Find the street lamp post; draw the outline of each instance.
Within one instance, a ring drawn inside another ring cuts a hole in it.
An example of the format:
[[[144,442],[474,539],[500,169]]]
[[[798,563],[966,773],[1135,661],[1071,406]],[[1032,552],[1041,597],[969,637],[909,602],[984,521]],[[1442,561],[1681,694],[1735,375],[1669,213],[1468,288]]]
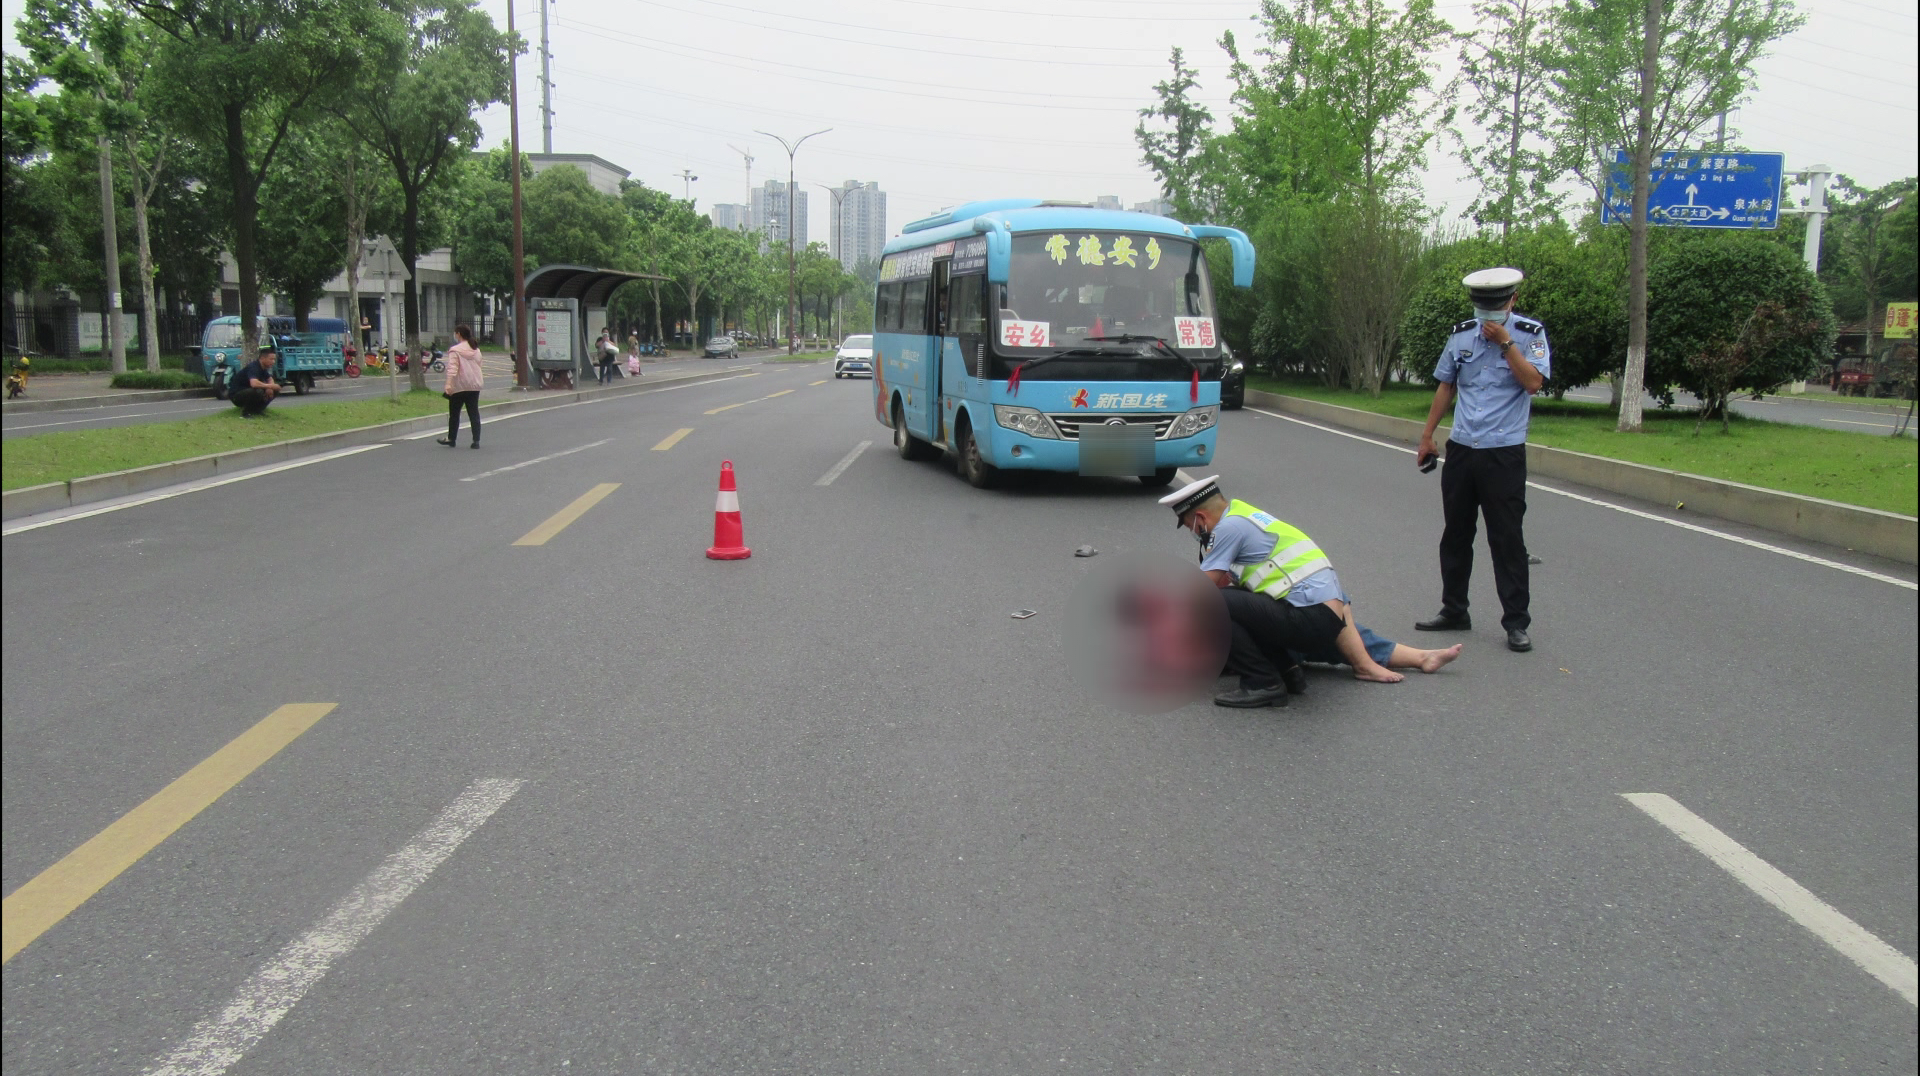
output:
[[[676,177],[683,179],[683,186],[685,194],[685,199],[691,203],[691,199],[690,186],[691,182],[697,181],[700,177],[694,174],[688,169],[684,169],[679,173],[675,173]]]
[[[797,352],[797,340],[794,332],[796,273],[794,238],[794,221],[796,209],[796,194],[794,178],[794,157],[799,147],[808,139],[832,130],[828,128],[808,134],[789,144],[785,138],[765,131],[755,132],[778,141],[789,154],[789,182],[787,190],[787,209],[789,240],[789,291],[787,308],[788,320],[787,330],[790,356]]]
[[[524,391],[530,387],[530,367],[527,354],[523,213],[517,96],[517,47],[509,50],[510,78],[509,82],[510,128],[511,219],[513,272],[513,292],[510,304],[513,340],[512,345],[516,387]],[[510,38],[515,37],[513,3],[507,5],[508,32]],[[542,19],[544,24],[546,14],[543,0]]]
[[[844,188],[837,188],[824,184],[814,183],[829,192],[832,202],[832,218],[835,223],[833,231],[834,246],[838,248],[834,253],[836,257],[841,257],[846,247],[845,222],[841,212],[842,199],[848,194],[864,188],[865,183],[855,180],[851,186]],[[839,297],[836,293],[834,310],[837,319]],[[837,335],[830,326],[829,336]]]

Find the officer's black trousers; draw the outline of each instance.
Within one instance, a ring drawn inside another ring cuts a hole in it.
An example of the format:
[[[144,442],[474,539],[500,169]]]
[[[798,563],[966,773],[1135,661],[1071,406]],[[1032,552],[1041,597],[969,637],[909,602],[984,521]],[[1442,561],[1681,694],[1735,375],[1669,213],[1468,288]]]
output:
[[[1298,608],[1283,600],[1236,588],[1223,589],[1231,630],[1227,670],[1240,676],[1242,688],[1267,689],[1281,683],[1281,671],[1298,665],[1294,652],[1312,653],[1334,649],[1334,641],[1344,626],[1343,619],[1323,603]]]
[[[1502,627],[1507,630],[1526,630],[1531,624],[1529,609],[1529,573],[1523,527],[1527,475],[1525,445],[1476,449],[1449,440],[1442,477],[1445,526],[1439,548],[1443,590],[1443,613],[1463,616],[1469,608],[1469,588],[1478,518],[1484,516],[1497,593],[1503,608]]]

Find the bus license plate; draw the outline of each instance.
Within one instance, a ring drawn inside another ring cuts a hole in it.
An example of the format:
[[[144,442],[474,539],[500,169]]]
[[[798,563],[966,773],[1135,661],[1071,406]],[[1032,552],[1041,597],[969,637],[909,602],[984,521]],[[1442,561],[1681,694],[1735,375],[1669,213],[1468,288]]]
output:
[[[1088,422],[1079,427],[1079,473],[1084,476],[1134,477],[1152,474],[1156,471],[1154,426],[1146,423],[1133,423],[1109,425]]]

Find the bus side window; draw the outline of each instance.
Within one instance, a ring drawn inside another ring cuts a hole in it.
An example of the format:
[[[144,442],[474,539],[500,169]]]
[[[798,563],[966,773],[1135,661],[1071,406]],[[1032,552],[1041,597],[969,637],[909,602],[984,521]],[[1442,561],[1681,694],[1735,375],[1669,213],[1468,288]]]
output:
[[[950,286],[950,320],[951,332],[956,335],[986,333],[986,324],[981,285],[984,277],[977,274],[955,277]]]
[[[898,327],[897,314],[899,303],[900,285],[896,283],[880,285],[877,290],[874,324],[875,330],[881,332],[896,331]]]
[[[899,315],[899,331],[912,335],[926,335],[928,331],[928,280],[922,279],[904,283]]]

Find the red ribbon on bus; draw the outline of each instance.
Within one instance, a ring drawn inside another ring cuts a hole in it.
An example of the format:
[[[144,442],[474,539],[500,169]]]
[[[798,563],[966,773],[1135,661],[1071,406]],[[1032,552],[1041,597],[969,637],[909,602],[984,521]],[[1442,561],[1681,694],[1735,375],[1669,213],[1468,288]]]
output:
[[[1013,369],[1008,380],[1008,392],[1009,396],[1017,395],[1017,391],[1019,386],[1021,371],[1026,364],[1024,362]]]
[[[1190,387],[1190,402],[1197,402],[1199,393],[1199,374],[1197,369],[1193,372]]]

